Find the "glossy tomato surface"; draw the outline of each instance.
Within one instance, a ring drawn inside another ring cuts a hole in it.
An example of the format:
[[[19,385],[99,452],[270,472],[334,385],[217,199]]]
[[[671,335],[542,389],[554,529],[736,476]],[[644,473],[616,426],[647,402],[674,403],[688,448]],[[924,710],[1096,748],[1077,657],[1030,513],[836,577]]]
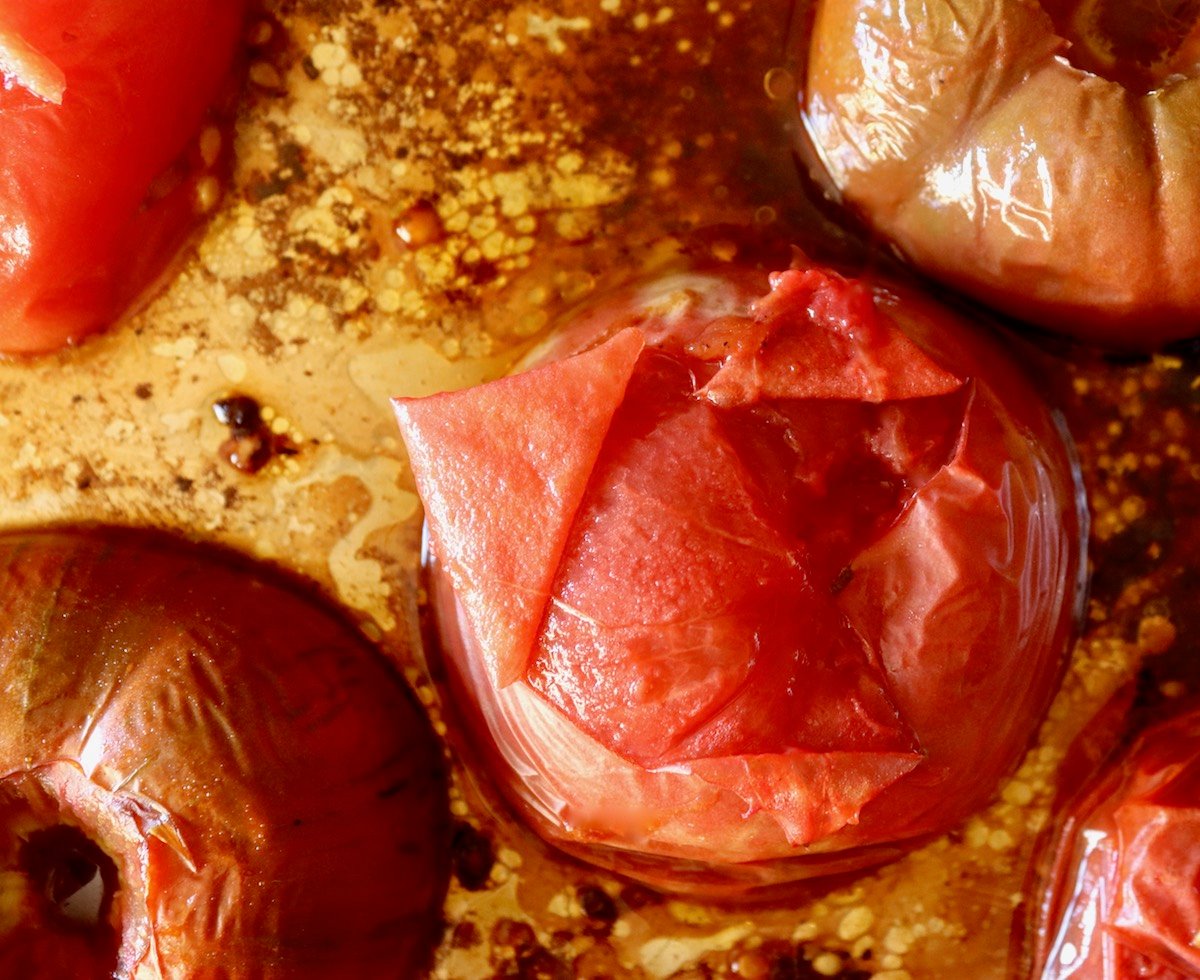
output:
[[[1147,977],[1174,980],[1200,975],[1200,949],[1195,938],[1200,935],[1200,708],[1194,705],[1142,735],[1126,753],[1113,761],[1069,809],[1057,839],[1057,859],[1042,910],[1045,918],[1039,936],[1038,971],[1045,980],[1128,980]]]
[[[7,977],[184,978],[413,977],[435,944],[448,872],[446,790],[441,749],[416,700],[393,668],[347,624],[285,583],[243,562],[159,536],[126,531],[8,533],[0,537],[0,841],[0,975]]]
[[[212,106],[226,95],[236,46],[242,27],[246,0],[198,0],[181,4],[156,0],[41,0],[35,3],[5,3],[0,12],[0,352],[19,353],[50,351],[108,325],[162,272],[197,221],[196,180],[199,169],[216,162],[210,149],[207,162],[194,144]]]
[[[474,727],[505,790],[545,837],[583,856],[670,889],[731,893],[873,863],[897,853],[905,840],[946,829],[984,802],[1023,750],[1055,684],[1078,599],[1080,535],[1076,481],[1062,433],[1036,393],[991,342],[929,301],[803,265],[768,277],[748,270],[680,274],[622,293],[570,323],[526,372],[468,391],[395,403],[426,511],[434,559],[432,596],[443,645]]]
[[[893,242],[919,269],[1008,313],[1091,342],[1123,348],[1150,349],[1200,332],[1200,231],[1193,217],[1200,205],[1200,174],[1194,163],[1200,153],[1200,74],[1197,70],[1194,6],[1062,0],[896,0],[819,0],[810,36],[806,36],[807,73],[801,98],[806,128],[828,186],[876,232]]]

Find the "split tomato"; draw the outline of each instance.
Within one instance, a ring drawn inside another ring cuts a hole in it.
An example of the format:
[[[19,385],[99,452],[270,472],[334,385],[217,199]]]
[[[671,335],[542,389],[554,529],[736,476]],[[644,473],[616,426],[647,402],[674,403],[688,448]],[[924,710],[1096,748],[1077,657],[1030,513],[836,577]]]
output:
[[[163,271],[197,220],[196,182],[202,169],[221,158],[212,145],[202,154],[194,145],[212,106],[226,94],[246,0],[201,0],[179,4],[152,0],[40,0],[36,3],[6,3],[0,14],[0,352],[25,353],[52,350],[110,324]]]
[[[581,855],[666,888],[733,892],[878,862],[921,835],[944,830],[983,803],[1024,748],[1056,682],[1079,593],[1080,541],[1077,487],[1064,437],[1035,391],[990,340],[926,300],[810,266],[766,277],[748,272],[680,275],[618,296],[566,327],[529,371],[475,389],[395,403],[428,521],[433,553],[432,596],[443,645],[468,714],[507,793],[547,838]]]

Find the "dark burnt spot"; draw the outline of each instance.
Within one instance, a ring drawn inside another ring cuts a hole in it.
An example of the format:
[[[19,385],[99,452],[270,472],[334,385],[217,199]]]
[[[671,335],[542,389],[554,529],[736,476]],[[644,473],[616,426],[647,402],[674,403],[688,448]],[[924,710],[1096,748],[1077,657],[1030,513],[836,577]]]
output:
[[[472,948],[480,944],[482,938],[478,928],[473,921],[461,921],[454,926],[450,936],[450,945],[455,948],[464,949]]]
[[[490,876],[495,860],[493,844],[488,836],[470,824],[464,822],[456,825],[453,833],[451,845],[451,858],[454,875],[463,887],[469,891],[477,891],[484,888]]]
[[[80,461],[80,470],[75,479],[75,483],[76,489],[82,492],[91,489],[96,479],[96,474],[89,461],[85,459]]]
[[[582,885],[577,890],[577,895],[582,911],[590,923],[609,926],[617,919],[618,912],[615,902],[603,889],[595,885]]]
[[[636,910],[661,901],[661,896],[656,892],[645,886],[634,883],[625,886],[620,893],[620,899],[630,910]]]
[[[496,263],[485,259],[477,262],[463,264],[461,268],[463,272],[475,285],[480,286],[486,285],[492,282],[499,276],[500,270]]]
[[[479,163],[484,159],[484,153],[480,150],[473,150],[465,153],[449,151],[447,153],[447,162],[451,170],[459,171]]]
[[[538,946],[517,957],[517,967],[516,976],[522,980],[570,980],[570,971],[566,965],[545,948]]]
[[[213,411],[218,421],[230,428],[234,435],[253,433],[262,426],[261,408],[258,402],[249,396],[235,395],[214,402]]]
[[[277,165],[269,172],[261,172],[247,184],[246,199],[251,203],[259,203],[269,198],[283,194],[294,184],[303,183],[307,178],[307,168],[303,148],[294,142],[285,142],[279,146]]]
[[[275,434],[264,420],[259,402],[249,396],[237,394],[214,402],[213,412],[218,421],[229,428],[230,434],[220,447],[219,453],[231,466],[243,473],[251,475],[261,471],[275,455],[295,455],[299,450],[287,435]],[[236,490],[232,499],[226,490],[226,506],[232,506],[236,498]]]
[[[497,921],[493,928],[491,938],[493,946],[503,950],[511,950],[518,953],[530,950],[536,947],[537,941],[534,931],[529,924],[514,919],[502,918]]]

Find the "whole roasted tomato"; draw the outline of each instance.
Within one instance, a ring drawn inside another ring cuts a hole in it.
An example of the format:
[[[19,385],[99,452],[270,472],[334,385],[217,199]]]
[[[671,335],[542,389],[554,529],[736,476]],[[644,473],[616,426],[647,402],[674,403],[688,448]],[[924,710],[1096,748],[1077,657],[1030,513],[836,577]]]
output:
[[[113,532],[7,533],[0,538],[0,965],[5,978],[195,978],[409,978],[418,974],[436,940],[448,871],[446,786],[440,747],[419,706],[396,671],[347,624],[282,583],[235,560],[145,533]]]
[[[1039,938],[1038,975],[1048,980],[1126,980],[1149,977],[1176,980],[1200,975],[1200,752],[1200,707],[1194,706],[1146,732],[1071,806],[1057,838],[1058,849]]]
[[[165,268],[197,220],[196,182],[201,167],[220,159],[216,147],[200,153],[194,144],[209,111],[227,83],[246,7],[245,0],[190,0],[184,4],[153,0],[41,0],[0,5],[0,353],[47,352],[109,325]]]
[[[568,326],[529,371],[475,389],[395,403],[426,512],[433,553],[432,596],[442,643],[473,726],[504,789],[544,836],[568,850],[665,888],[730,893],[873,863],[898,853],[904,841],[945,829],[982,804],[1023,749],[1055,683],[1078,595],[1080,547],[1076,484],[1063,436],[1036,393],[989,340],[925,300],[808,266],[770,276],[749,272],[677,275],[622,294]]]
[[[1195,5],[1127,0],[920,0],[819,0],[808,48],[807,76],[802,99],[806,127],[826,178],[837,196],[924,271],[1018,317],[1103,345],[1144,349],[1200,333],[1200,227],[1193,218],[1200,206],[1200,126],[1200,78]]]

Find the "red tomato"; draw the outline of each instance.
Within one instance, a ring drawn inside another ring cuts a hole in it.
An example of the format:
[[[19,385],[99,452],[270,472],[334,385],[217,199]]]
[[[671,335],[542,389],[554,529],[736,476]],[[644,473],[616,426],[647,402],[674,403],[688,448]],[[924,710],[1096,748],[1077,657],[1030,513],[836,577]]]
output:
[[[1072,805],[1059,838],[1057,859],[1044,909],[1045,919],[1040,936],[1039,969],[1044,980],[1128,980],[1147,977],[1174,980],[1200,975],[1200,953],[1195,940],[1200,934],[1200,708],[1194,707],[1148,731]]]
[[[0,14],[0,352],[20,353],[52,350],[108,325],[162,272],[198,218],[193,175],[188,173],[188,151],[227,80],[244,16],[245,0],[202,0],[169,4],[158,0],[41,0],[35,3],[6,3]]]
[[[532,370],[472,390],[395,404],[426,511],[436,565],[431,589],[446,655],[503,787],[547,838],[582,856],[667,888],[730,892],[868,864],[899,852],[901,842],[945,829],[983,803],[1023,749],[1058,676],[1078,597],[1080,548],[1077,488],[1063,436],[1032,388],[987,339],[924,300],[811,267],[764,277],[746,272],[682,275],[621,295],[567,327]]]
[[[4,913],[0,917],[0,977],[220,977],[238,980],[417,976],[436,943],[448,870],[448,816],[441,747],[400,674],[349,625],[270,576],[158,535],[117,532],[9,533],[0,537],[0,793],[0,877],[4,882]]]
[[[925,272],[1008,313],[1097,344],[1145,350],[1200,333],[1200,230],[1194,218],[1200,206],[1200,126],[1200,77],[1194,16],[1176,5],[1070,0],[931,0],[923,1],[819,0],[809,41],[802,109],[821,172],[835,195]]]

